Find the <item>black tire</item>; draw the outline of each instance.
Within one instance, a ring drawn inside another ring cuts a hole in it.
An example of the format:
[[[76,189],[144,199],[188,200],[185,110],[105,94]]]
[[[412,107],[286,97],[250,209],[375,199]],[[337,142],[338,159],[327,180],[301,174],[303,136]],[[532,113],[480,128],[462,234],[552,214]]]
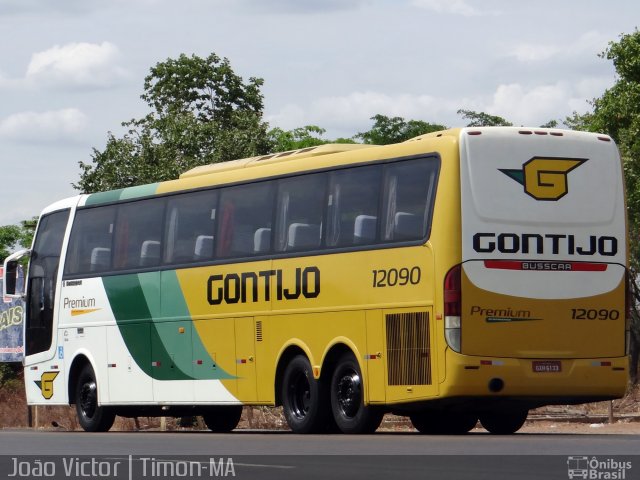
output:
[[[314,379],[310,362],[304,355],[298,355],[292,359],[286,367],[283,374],[281,395],[284,415],[287,422],[292,431],[299,434],[318,433],[326,431],[330,413],[327,388],[323,381]]]
[[[207,427],[214,433],[226,433],[230,432],[236,428],[240,420],[242,414],[243,408],[241,405],[233,405],[229,406],[218,406],[212,407],[203,415],[203,419]]]
[[[480,416],[480,421],[483,427],[492,434],[498,434],[502,435],[509,434],[513,434],[521,428],[525,422],[528,414],[528,410],[517,410],[515,411],[491,412],[482,413]]]
[[[88,432],[106,432],[111,428],[115,420],[115,413],[112,409],[98,405],[98,390],[97,383],[93,369],[90,365],[85,365],[81,371],[76,384],[75,393],[75,403],[78,420],[82,428]]]
[[[424,411],[410,415],[410,419],[414,427],[422,434],[441,434],[458,435],[467,433],[475,427],[478,421],[478,416],[472,413],[460,412],[446,412]]]
[[[350,353],[342,356],[339,360],[333,373],[331,383],[331,406],[335,422],[341,432],[349,434],[365,434],[375,432],[382,420],[384,413],[382,409],[364,404],[364,387],[359,365],[355,357]]]

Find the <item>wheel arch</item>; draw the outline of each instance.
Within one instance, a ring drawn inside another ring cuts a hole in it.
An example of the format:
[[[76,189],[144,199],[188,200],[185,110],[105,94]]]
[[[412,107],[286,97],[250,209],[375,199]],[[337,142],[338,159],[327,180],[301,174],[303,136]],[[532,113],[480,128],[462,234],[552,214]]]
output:
[[[311,361],[312,357],[313,358],[307,345],[302,342],[292,342],[282,348],[277,358],[274,382],[275,396],[275,406],[281,406],[282,404],[281,391],[284,372],[289,362],[297,355],[302,355]]]
[[[331,377],[339,359],[346,354],[352,354],[360,366],[361,371],[364,371],[364,366],[360,361],[357,348],[348,339],[342,338],[337,339],[329,345],[323,356],[320,378],[324,380],[330,381]]]
[[[69,368],[67,387],[69,403],[70,405],[75,404],[75,391],[79,376],[82,370],[88,365],[92,368],[96,377],[96,381],[98,381],[96,369],[88,354],[84,352],[78,352],[74,358]]]

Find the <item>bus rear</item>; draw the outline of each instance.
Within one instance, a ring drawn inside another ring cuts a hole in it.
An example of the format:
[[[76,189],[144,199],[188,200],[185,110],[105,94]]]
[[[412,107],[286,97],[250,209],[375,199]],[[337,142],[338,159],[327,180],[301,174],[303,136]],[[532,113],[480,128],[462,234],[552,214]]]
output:
[[[513,408],[522,411],[539,405],[574,403],[615,398],[624,395],[628,376],[625,338],[627,313],[625,308],[627,251],[624,192],[621,163],[615,143],[607,136],[578,132],[541,129],[535,130],[512,128],[477,128],[460,131],[462,263],[450,271],[445,281],[446,338],[451,350],[447,358],[447,396],[481,396],[476,408],[489,411]]]

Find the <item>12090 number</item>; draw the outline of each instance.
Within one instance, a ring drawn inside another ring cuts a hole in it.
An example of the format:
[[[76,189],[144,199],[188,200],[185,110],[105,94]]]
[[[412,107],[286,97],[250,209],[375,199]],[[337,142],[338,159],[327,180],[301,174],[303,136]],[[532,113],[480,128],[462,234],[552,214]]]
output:
[[[581,320],[618,320],[620,316],[620,312],[618,310],[598,309],[572,309],[572,319]]]
[[[415,285],[419,283],[421,278],[421,269],[417,266],[410,268],[405,267],[398,269],[394,268],[388,269],[373,270],[373,287],[376,288],[400,286]]]

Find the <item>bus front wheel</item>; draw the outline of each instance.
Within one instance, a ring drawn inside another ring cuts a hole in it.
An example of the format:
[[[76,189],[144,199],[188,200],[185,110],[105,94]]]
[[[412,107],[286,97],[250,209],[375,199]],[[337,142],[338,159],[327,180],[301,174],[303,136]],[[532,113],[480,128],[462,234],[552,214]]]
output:
[[[514,411],[492,412],[485,412],[480,415],[480,421],[483,427],[492,434],[512,434],[519,430],[524,424],[528,414],[528,410],[518,410]]]
[[[328,396],[326,387],[322,381],[314,379],[310,362],[304,355],[294,356],[284,370],[281,394],[284,416],[292,432],[301,434],[322,432],[326,429],[329,412]]]
[[[373,433],[381,423],[384,413],[380,408],[364,405],[364,389],[361,371],[358,363],[355,357],[350,353],[342,356],[339,360],[332,376],[331,385],[331,405],[335,421],[341,432],[349,434],[356,434]]]
[[[243,409],[241,405],[234,405],[230,406],[218,406],[208,409],[207,413],[203,415],[203,419],[207,427],[214,433],[226,433],[230,432],[237,427],[241,417]]]
[[[115,419],[115,413],[113,410],[98,404],[98,394],[97,383],[93,369],[90,365],[86,365],[82,370],[77,381],[75,393],[75,401],[77,416],[80,424],[83,429],[88,432],[107,432],[112,426]]]

